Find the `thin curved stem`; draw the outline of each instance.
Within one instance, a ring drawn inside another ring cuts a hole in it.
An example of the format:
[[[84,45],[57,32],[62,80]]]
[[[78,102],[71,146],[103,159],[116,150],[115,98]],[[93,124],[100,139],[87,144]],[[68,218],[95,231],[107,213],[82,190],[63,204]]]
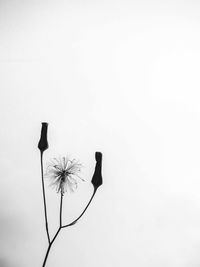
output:
[[[72,223],[62,226],[62,228],[64,228],[74,225],[83,215],[89,206],[96,192],[97,188],[94,188],[94,191],[87,205],[79,217],[72,222]]]
[[[45,192],[44,181],[43,166],[43,153],[41,150],[41,170],[42,182],[43,198],[44,207],[45,219],[46,230],[48,241],[49,245],[50,243],[50,238],[48,226],[47,211],[46,201]]]

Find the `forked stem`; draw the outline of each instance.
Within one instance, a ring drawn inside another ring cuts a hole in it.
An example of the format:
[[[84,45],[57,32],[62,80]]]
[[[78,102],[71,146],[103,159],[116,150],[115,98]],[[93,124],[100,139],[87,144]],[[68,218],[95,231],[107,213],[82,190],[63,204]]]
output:
[[[61,229],[60,226],[56,233],[54,237],[50,243],[47,250],[44,261],[42,267],[45,267],[48,256],[50,251],[51,247],[59,233]]]
[[[60,212],[59,216],[60,220],[60,225],[55,235],[52,240],[53,241],[50,241],[46,254],[44,260],[42,267],[45,267],[48,256],[53,243],[54,243],[54,242],[60,231],[62,227],[62,211],[63,195],[61,191],[60,206]]]
[[[94,189],[94,191],[87,205],[79,217],[72,222],[72,223],[62,226],[62,209],[63,199],[63,195],[61,191],[60,206],[60,225],[55,235],[52,240],[53,241],[50,241],[46,254],[44,260],[42,267],[45,267],[49,253],[52,246],[59,233],[62,228],[64,228],[74,225],[83,215],[89,206],[95,194],[97,189]]]

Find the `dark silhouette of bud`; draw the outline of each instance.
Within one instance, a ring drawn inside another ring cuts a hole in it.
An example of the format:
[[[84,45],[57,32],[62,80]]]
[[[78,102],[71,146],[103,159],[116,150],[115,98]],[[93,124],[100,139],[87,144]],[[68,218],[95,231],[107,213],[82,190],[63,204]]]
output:
[[[95,154],[96,164],[95,169],[91,182],[93,185],[95,190],[100,186],[101,186],[103,182],[102,179],[101,168],[102,170],[102,153],[100,152],[96,152]]]
[[[43,152],[47,149],[48,149],[47,133],[48,123],[44,122],[42,124],[41,135],[40,140],[38,144],[38,147],[41,152]]]

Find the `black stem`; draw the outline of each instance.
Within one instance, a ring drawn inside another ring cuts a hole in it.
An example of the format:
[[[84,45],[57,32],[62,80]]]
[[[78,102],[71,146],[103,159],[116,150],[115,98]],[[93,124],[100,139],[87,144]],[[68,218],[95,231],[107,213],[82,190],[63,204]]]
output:
[[[43,198],[44,207],[45,219],[46,229],[48,241],[49,245],[51,243],[50,241],[50,237],[48,227],[47,211],[46,202],[45,191],[44,182],[43,167],[43,153],[41,150],[41,170],[42,182]]]
[[[42,267],[45,267],[46,262],[50,251],[51,247],[59,233],[61,229],[61,228],[60,226],[56,233],[54,237],[50,243],[49,244],[45,257]]]
[[[60,207],[60,228],[62,228],[62,207],[63,199],[63,195],[61,191]]]
[[[79,217],[72,222],[72,223],[62,226],[62,228],[68,227],[74,225],[83,215],[89,206],[96,192],[97,188],[94,188],[94,191],[87,205]]]
[[[61,191],[60,206],[60,225],[54,237],[50,243],[49,244],[45,257],[42,267],[44,267],[46,263],[51,247],[59,233],[62,227],[62,211],[63,195]]]

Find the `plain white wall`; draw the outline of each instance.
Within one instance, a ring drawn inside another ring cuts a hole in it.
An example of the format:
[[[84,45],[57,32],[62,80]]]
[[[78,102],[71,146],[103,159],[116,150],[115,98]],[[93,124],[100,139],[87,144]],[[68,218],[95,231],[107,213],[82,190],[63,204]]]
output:
[[[86,203],[92,191],[90,183],[94,168],[94,151],[103,151],[103,171],[104,183],[84,217],[74,227],[64,230],[56,241],[49,257],[47,266],[68,267],[134,267],[196,267],[200,265],[200,93],[200,34],[200,3],[196,1],[111,1],[68,1],[0,0],[0,156],[1,160],[0,199],[0,267],[30,267],[41,266],[47,245],[43,213],[38,143],[42,121],[49,121],[49,148],[45,154],[45,163],[54,156],[69,155],[78,159],[85,165],[82,175],[86,180],[73,195],[66,195],[64,205],[64,218],[69,222],[78,215]],[[47,184],[47,193],[52,235],[56,229],[57,223],[57,212],[59,197]]]

